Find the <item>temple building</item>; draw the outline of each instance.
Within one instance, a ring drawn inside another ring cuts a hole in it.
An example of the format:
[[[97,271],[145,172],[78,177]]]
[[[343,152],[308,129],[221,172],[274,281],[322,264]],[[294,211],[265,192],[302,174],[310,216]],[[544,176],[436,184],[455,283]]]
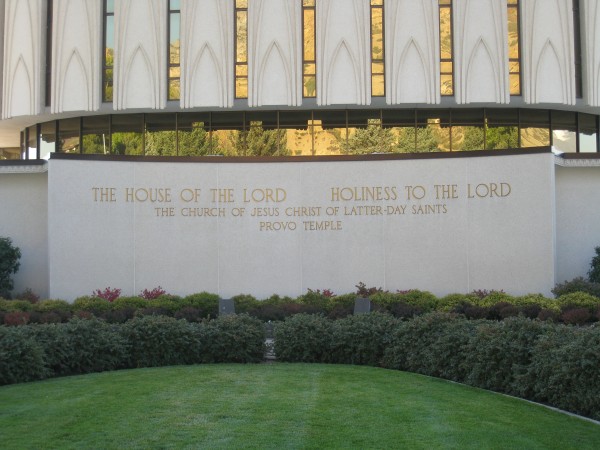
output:
[[[0,0],[0,105],[0,237],[10,237],[23,253],[14,292],[30,288],[41,296],[70,300],[109,285],[130,296],[159,285],[173,295],[209,291],[227,298],[244,292],[262,298],[274,294],[298,296],[310,288],[350,293],[358,282],[391,290],[424,289],[439,295],[483,289],[502,289],[511,294],[549,293],[556,283],[586,274],[600,236],[600,3],[595,0]]]

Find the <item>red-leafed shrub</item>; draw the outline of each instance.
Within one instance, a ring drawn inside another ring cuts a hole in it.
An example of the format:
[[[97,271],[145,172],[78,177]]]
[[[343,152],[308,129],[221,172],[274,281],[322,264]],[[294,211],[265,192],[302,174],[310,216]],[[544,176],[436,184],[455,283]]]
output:
[[[157,287],[156,287],[151,290],[145,289],[141,292],[139,296],[144,299],[149,300],[155,299],[163,295],[167,294],[165,290],[160,286],[159,286]]]
[[[30,313],[21,311],[14,311],[5,313],[4,317],[4,321],[5,325],[9,326],[13,326],[24,325],[30,322]]]
[[[99,298],[109,301],[107,302],[112,302],[118,298],[120,298],[119,297],[121,293],[121,289],[108,287],[103,290],[99,289],[95,290],[92,294],[93,297]]]

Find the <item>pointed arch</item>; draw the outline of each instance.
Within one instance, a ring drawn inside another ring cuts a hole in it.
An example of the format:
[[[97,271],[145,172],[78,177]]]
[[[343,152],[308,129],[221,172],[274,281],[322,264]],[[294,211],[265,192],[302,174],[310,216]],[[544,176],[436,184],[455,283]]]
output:
[[[499,70],[495,64],[491,51],[486,41],[480,36],[476,44],[472,49],[467,61],[466,76],[463,87],[464,90],[463,97],[468,104],[472,101],[478,102],[483,102],[490,99],[485,97],[479,98],[470,92],[469,87],[479,85],[471,82],[471,77],[475,77],[479,80],[479,84],[483,82],[492,84],[486,86],[483,92],[491,91],[496,93],[495,98],[501,98],[501,82],[498,77],[499,75]],[[481,64],[484,60],[488,64]],[[488,70],[484,69],[487,65]]]
[[[394,102],[403,103],[404,97],[402,87],[418,86],[418,83],[413,84],[406,81],[403,70],[407,67],[417,77],[419,76],[415,66],[408,62],[414,62],[411,56],[416,54],[421,70],[421,78],[425,81],[426,85],[425,97],[429,100],[428,95],[430,91],[430,79],[427,74],[426,58],[421,48],[414,38],[415,37],[411,37],[403,49],[400,55],[399,62],[394,73],[394,87],[393,91],[395,94]],[[416,92],[414,98],[406,98],[406,102],[420,102],[423,98],[418,98],[420,93]]]
[[[223,100],[226,95],[224,88],[224,83],[222,77],[222,70],[217,57],[212,47],[207,41],[197,54],[194,60],[191,72],[191,78],[189,82],[190,90],[190,104],[197,106],[215,106],[209,101],[204,102],[195,100],[198,96],[200,98],[205,97],[204,92],[216,91],[211,88],[211,84],[207,82],[212,80],[212,87],[216,84],[217,104],[219,107],[223,107],[227,104]],[[202,78],[204,63],[208,61],[208,67],[212,67],[212,75],[200,80],[200,82],[196,82],[198,77]],[[204,86],[203,92],[197,92],[197,86]]]
[[[269,78],[266,76],[267,68],[271,67],[279,61],[279,65],[283,67],[285,74],[284,81],[277,86],[271,85],[274,98],[286,98],[289,105],[292,97],[292,87],[290,86],[291,78],[291,71],[288,62],[285,57],[285,54],[282,50],[278,42],[272,41],[268,47],[264,57],[260,64],[258,76],[258,99],[260,99],[261,105],[266,103],[270,105],[270,102],[264,102],[265,96],[263,88],[265,83],[270,83]],[[285,92],[283,96],[281,96],[281,84]]]
[[[534,78],[535,82],[534,89],[534,102],[539,103],[545,102],[554,103],[567,103],[567,94],[564,90],[565,86],[563,68],[560,63],[559,53],[549,38],[544,45],[539,55],[535,68],[535,73]]]
[[[360,91],[359,88],[359,78],[357,72],[357,63],[347,43],[344,39],[339,42],[332,54],[331,61],[327,69],[327,104],[332,104],[336,100],[332,90],[334,86],[339,89],[341,89],[345,92],[349,91],[345,88],[352,89],[356,103],[360,103],[358,96]],[[352,86],[341,83],[333,83],[332,80],[340,80],[347,79],[347,77],[335,77],[336,73],[341,69],[343,72],[344,68],[339,66],[343,63],[344,54],[347,56],[347,60],[350,64],[350,70],[348,70],[353,76],[352,78],[354,82]],[[346,94],[344,97],[349,98]]]
[[[85,67],[85,64],[79,51],[76,47],[70,54],[64,69],[61,75],[60,97],[58,101],[58,108],[60,113],[65,109],[70,111],[77,110],[90,110],[92,106],[88,103],[89,97],[88,93],[90,85],[88,79],[89,77]],[[69,86],[69,89],[74,89],[78,92],[85,92],[84,96],[76,96],[68,95],[65,86]],[[76,84],[77,78],[81,79],[82,83]],[[76,100],[72,104],[68,104],[70,99]]]
[[[139,99],[148,96],[148,86],[152,97],[151,107],[157,104],[156,99],[155,80],[152,74],[152,65],[149,56],[142,45],[138,45],[132,53],[126,65],[124,89],[125,97],[125,105],[129,108],[142,107],[147,105],[140,104],[136,105],[135,102],[130,102],[129,99]]]

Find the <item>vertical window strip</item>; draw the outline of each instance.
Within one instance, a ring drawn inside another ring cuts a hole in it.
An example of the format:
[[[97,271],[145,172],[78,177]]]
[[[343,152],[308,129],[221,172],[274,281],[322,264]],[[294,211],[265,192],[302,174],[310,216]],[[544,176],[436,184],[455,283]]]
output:
[[[576,98],[582,98],[583,91],[582,87],[583,83],[582,76],[582,54],[581,37],[580,14],[580,4],[579,0],[573,0],[573,7],[572,5],[573,12],[574,48],[575,70]]]
[[[442,96],[450,96],[454,94],[453,89],[453,49],[452,26],[452,0],[439,0],[440,43],[440,88]]]
[[[103,52],[102,97],[104,102],[113,102],[113,68],[114,46],[114,0],[104,0],[104,9],[103,13],[104,17],[103,40],[104,54]]]
[[[316,40],[315,25],[316,15],[315,0],[302,0],[303,41],[303,97],[308,98],[312,98],[316,97]]]
[[[235,0],[235,27],[236,31],[235,48],[235,99],[243,99],[248,97],[248,53],[247,49],[248,39],[248,30],[247,26],[248,12],[248,0]]]
[[[167,70],[168,88],[168,100],[180,100],[180,12],[180,0],[169,0],[169,18],[167,30],[168,36],[168,50],[169,58]]]
[[[520,25],[519,0],[507,0],[508,32],[508,42],[509,64],[509,83],[510,95],[521,95],[521,69],[520,54]]]
[[[384,0],[371,0],[371,78],[371,96],[385,96],[385,77],[384,46]]]
[[[46,33],[46,54],[45,77],[45,106],[51,106],[51,93],[52,71],[52,30],[53,0],[47,0],[47,10]]]

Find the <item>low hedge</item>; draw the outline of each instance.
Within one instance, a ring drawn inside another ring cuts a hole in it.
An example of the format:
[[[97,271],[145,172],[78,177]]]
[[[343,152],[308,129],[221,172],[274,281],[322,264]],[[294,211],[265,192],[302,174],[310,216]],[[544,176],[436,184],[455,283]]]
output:
[[[225,362],[248,363],[260,361],[264,356],[264,323],[245,314],[219,318],[210,322],[194,323],[163,316],[145,316],[137,317],[123,324],[110,324],[95,318],[88,319],[74,318],[67,323],[51,324],[33,324],[17,327],[0,326],[0,385],[36,380],[58,376],[90,373],[116,369],[211,362]]]
[[[545,403],[600,420],[600,377],[597,372],[600,365],[600,327],[575,327],[517,317],[500,322],[485,320],[470,320],[455,314],[434,312],[408,320],[398,320],[387,314],[374,313],[346,318],[334,321],[318,315],[297,315],[275,325],[275,352],[279,360],[295,362],[318,362],[362,364],[407,371],[438,377]]]
[[[427,291],[413,290],[393,293],[369,289],[373,311],[386,312],[398,318],[406,319],[436,311],[459,313],[470,319],[504,320],[509,317],[521,316],[578,325],[594,323],[600,320],[600,298],[586,292],[566,292],[554,300],[538,294],[515,296],[496,291],[475,291],[469,294],[451,294],[440,298]],[[61,300],[46,300],[35,303],[22,300],[0,300],[0,324],[19,325],[30,323],[53,323],[66,322],[73,316],[87,317],[91,314],[112,323],[123,323],[135,317],[146,315],[164,315],[193,322],[217,318],[219,298],[216,294],[202,292],[183,297],[164,294],[150,300],[140,297],[119,297],[110,302],[102,298],[85,296],[78,298],[71,304]],[[310,291],[295,299],[275,295],[263,301],[249,295],[240,295],[233,297],[237,313],[244,313],[264,321],[280,321],[295,314],[321,314],[328,318],[339,319],[352,315],[357,294],[349,294],[334,296],[328,291]],[[582,284],[573,280],[576,285]]]

